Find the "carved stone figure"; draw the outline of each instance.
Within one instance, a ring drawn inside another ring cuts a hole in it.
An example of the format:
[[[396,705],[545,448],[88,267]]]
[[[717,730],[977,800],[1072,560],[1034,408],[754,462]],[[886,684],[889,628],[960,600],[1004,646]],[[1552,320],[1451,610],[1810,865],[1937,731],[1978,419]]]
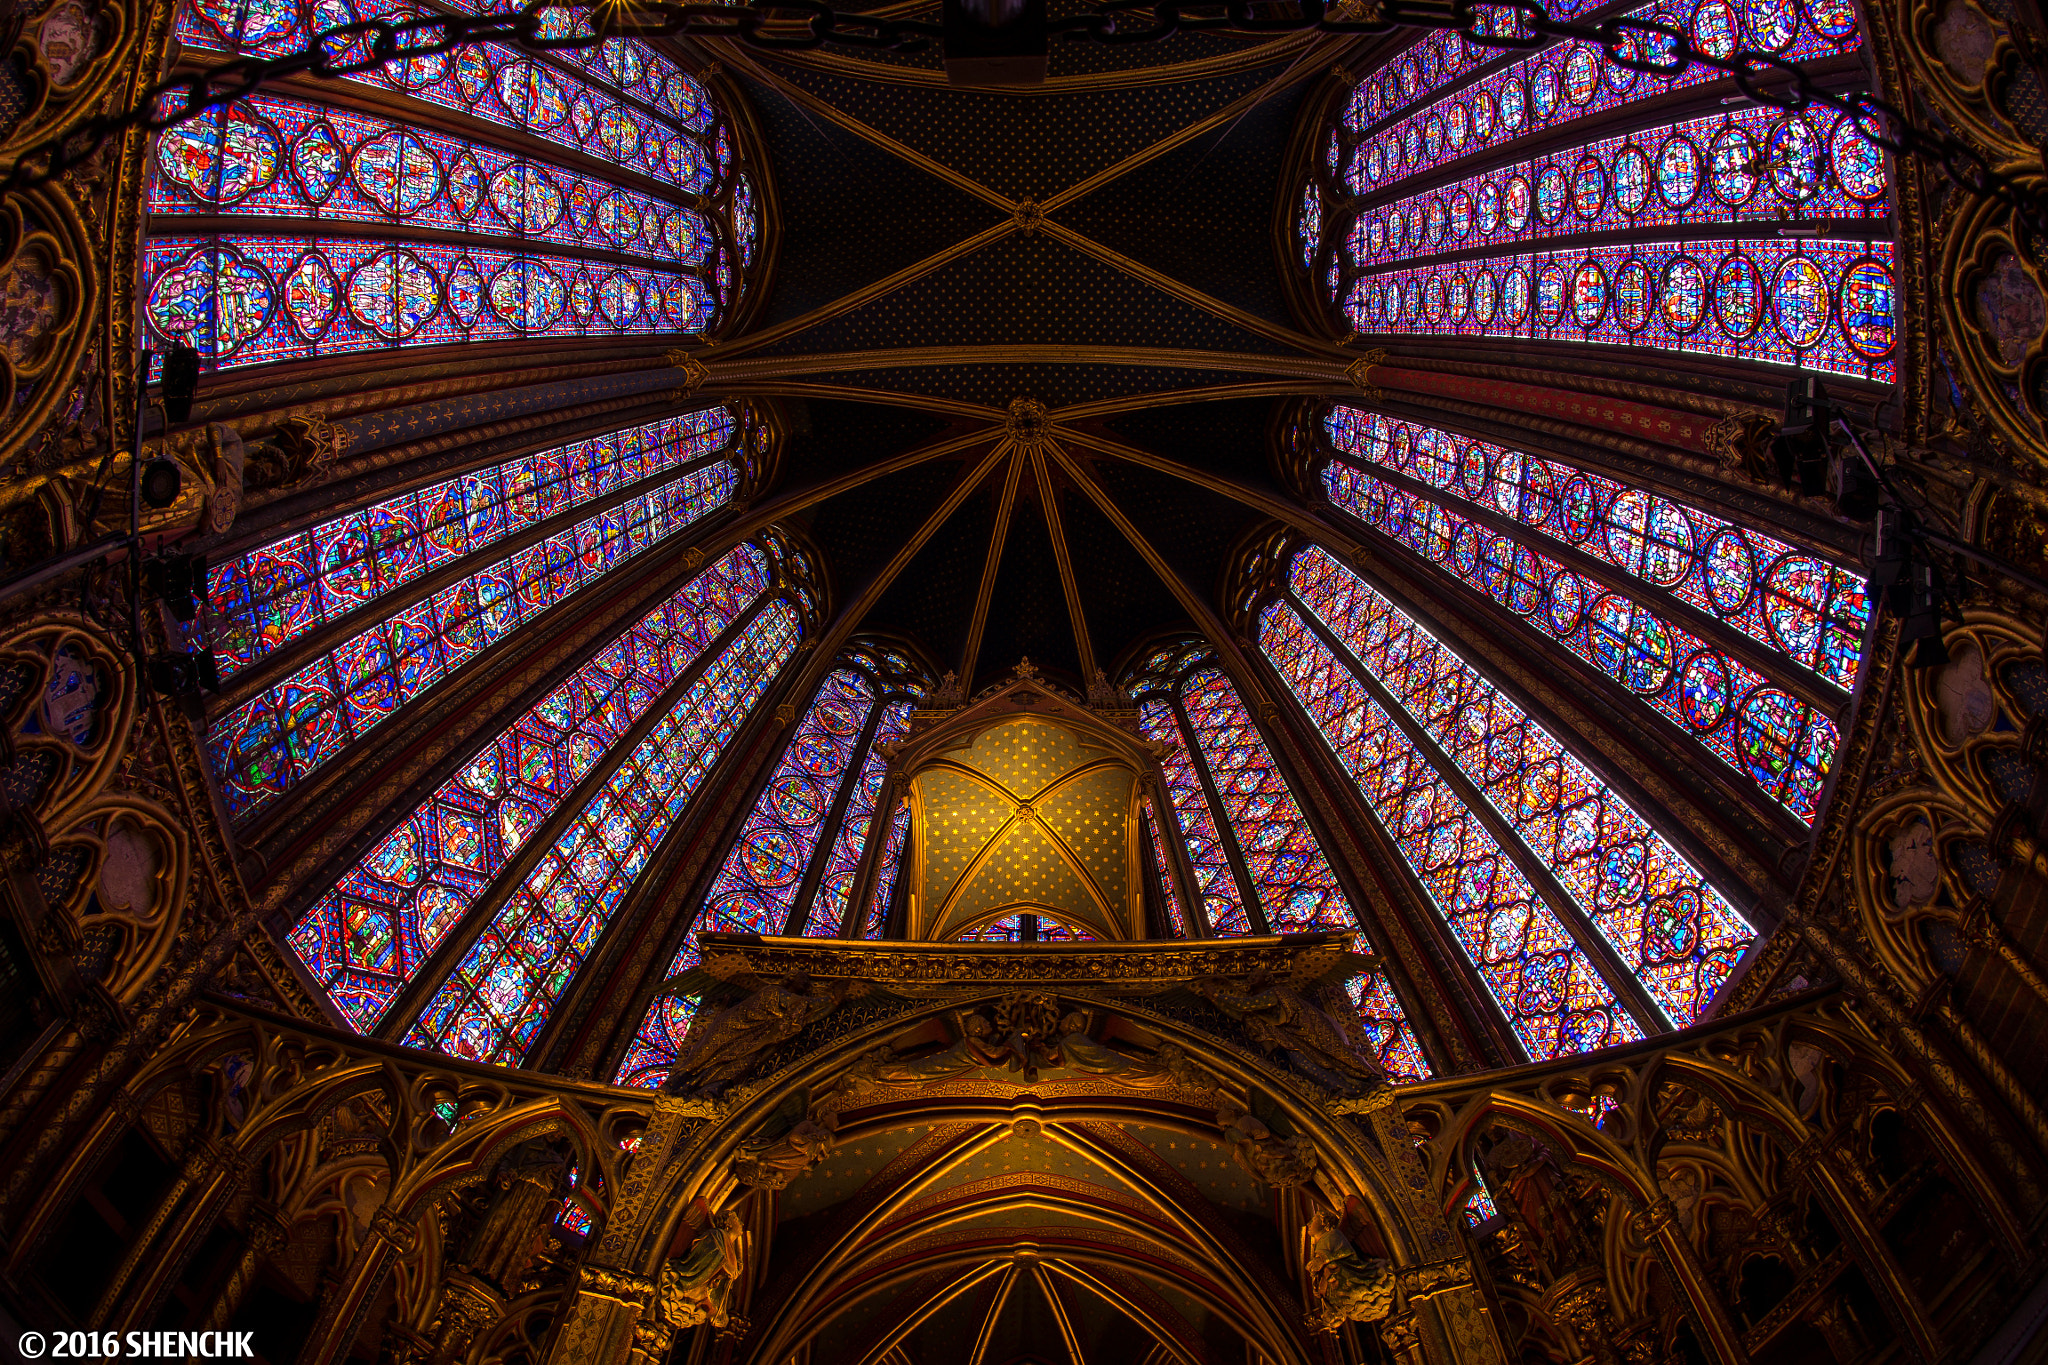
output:
[[[717,1215],[684,1256],[668,1261],[660,1270],[652,1313],[664,1351],[675,1330],[709,1324],[718,1328],[729,1325],[728,1300],[733,1286],[745,1272],[749,1237],[736,1211],[727,1210]]]
[[[1353,1022],[1340,1021],[1270,973],[1258,973],[1240,984],[1225,978],[1204,978],[1191,983],[1192,989],[1227,1014],[1241,1022],[1255,1044],[1268,1054],[1287,1053],[1311,1070],[1329,1073],[1352,1085],[1373,1088],[1386,1082]]]
[[[807,973],[795,973],[787,977],[763,981],[748,997],[695,1020],[668,1084],[673,1091],[704,1093],[724,1087],[749,1071],[761,1053],[793,1037],[856,993],[854,984],[842,981],[815,986]]]
[[[816,1118],[806,1116],[779,1139],[764,1144],[748,1144],[731,1163],[732,1174],[744,1185],[781,1190],[815,1166],[830,1152],[835,1138],[836,1120],[828,1113]]]
[[[1307,1325],[1314,1331],[1334,1333],[1346,1322],[1375,1322],[1385,1319],[1394,1307],[1396,1276],[1389,1262],[1362,1255],[1327,1210],[1317,1209],[1310,1218],[1310,1245],[1305,1265],[1312,1297],[1306,1317]]]
[[[1258,1118],[1234,1107],[1227,1107],[1218,1111],[1217,1122],[1240,1165],[1262,1182],[1284,1188],[1303,1186],[1312,1180],[1319,1157],[1311,1140],[1301,1135],[1284,1139],[1277,1136]]]

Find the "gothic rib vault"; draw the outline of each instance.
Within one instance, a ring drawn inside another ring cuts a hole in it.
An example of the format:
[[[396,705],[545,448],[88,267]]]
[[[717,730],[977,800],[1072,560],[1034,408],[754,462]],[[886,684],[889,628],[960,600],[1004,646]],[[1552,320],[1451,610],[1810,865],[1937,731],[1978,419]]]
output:
[[[1863,1362],[2038,1359],[2044,1217],[2043,764],[2041,266],[2011,213],[1824,108],[1785,112],[1704,67],[1667,78],[1568,42],[1511,51],[1405,28],[1384,35],[1204,32],[1150,44],[1056,43],[1043,87],[954,87],[937,53],[779,49],[698,36],[542,52],[484,43],[331,81],[295,75],[6,199],[0,450],[0,1305],[22,1331],[247,1331],[264,1362],[923,1365],[927,1362]],[[1905,91],[1998,164],[2039,172],[2040,17],[2018,1],[1679,0],[1647,9],[1706,49],[1782,53],[1826,92]],[[47,0],[8,15],[1,156],[175,74],[288,50],[335,21],[415,13],[385,0]],[[1819,377],[1845,429],[1774,451],[1793,374]],[[1877,503],[1911,514],[1903,565],[1875,534]],[[1846,431],[1866,441],[1887,486],[1862,490]]]

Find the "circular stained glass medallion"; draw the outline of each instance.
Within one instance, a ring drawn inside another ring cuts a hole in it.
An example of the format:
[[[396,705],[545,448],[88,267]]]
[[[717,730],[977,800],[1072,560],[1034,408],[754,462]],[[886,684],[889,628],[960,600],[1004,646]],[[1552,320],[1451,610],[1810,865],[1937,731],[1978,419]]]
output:
[[[1710,733],[1718,729],[1728,715],[1731,697],[1727,662],[1719,655],[1707,650],[1699,650],[1689,657],[1681,670],[1679,684],[1679,705],[1687,724],[1699,732]]]
[[[1477,225],[1482,234],[1491,235],[1499,228],[1501,217],[1501,195],[1496,182],[1488,181],[1481,187],[1477,196]]]
[[[1825,333],[1830,317],[1830,302],[1826,279],[1818,265],[1804,255],[1791,257],[1781,263],[1772,284],[1772,310],[1778,333],[1796,350],[1805,350],[1816,344]]]
[[[1530,94],[1531,110],[1536,121],[1541,122],[1548,121],[1556,111],[1561,97],[1561,84],[1559,74],[1555,66],[1546,63],[1538,67],[1531,75]]]
[[[520,125],[537,130],[555,127],[569,115],[569,102],[561,83],[552,73],[526,59],[507,63],[499,72],[496,87],[501,103]]]
[[[1535,208],[1538,219],[1546,225],[1555,224],[1564,213],[1568,197],[1568,186],[1564,171],[1554,163],[1544,167],[1537,177],[1535,188]]]
[[[1504,209],[1507,226],[1512,231],[1518,232],[1525,228],[1530,218],[1533,198],[1529,182],[1523,175],[1517,174],[1510,177],[1505,187],[1504,200]]]
[[[1740,39],[1740,18],[1731,0],[1702,0],[1693,15],[1690,30],[1693,43],[1702,51],[1712,56],[1725,59],[1736,50]]]
[[[1793,203],[1803,203],[1815,196],[1822,186],[1821,141],[1805,115],[1789,115],[1775,124],[1767,136],[1765,158],[1772,184],[1780,196]]]
[[[1648,325],[1652,312],[1652,284],[1647,266],[1640,259],[1630,258],[1615,273],[1613,284],[1613,307],[1616,320],[1625,331],[1632,335],[1639,333]]]
[[[1844,273],[1840,287],[1840,320],[1845,338],[1858,355],[1874,360],[1890,355],[1896,340],[1896,294],[1892,273],[1885,264],[1873,258],[1866,258],[1853,264]]]
[[[564,196],[551,177],[539,167],[515,163],[499,171],[491,180],[489,188],[490,203],[501,219],[514,231],[532,234],[544,233],[559,221],[565,206]]]
[[[1613,167],[1613,192],[1616,205],[1625,213],[1632,216],[1641,211],[1648,198],[1652,176],[1649,160],[1640,147],[1630,144],[1622,149],[1616,156]]]
[[[1883,198],[1888,182],[1883,152],[1854,119],[1843,117],[1837,123],[1829,139],[1829,163],[1836,182],[1846,194],[1862,202],[1868,202]]]
[[[1499,308],[1499,286],[1491,270],[1481,270],[1473,282],[1473,310],[1476,320],[1483,326],[1491,325]]]
[[[1816,32],[1827,38],[1839,40],[1857,32],[1857,16],[1852,0],[1800,0],[1808,22]]]
[[[1782,53],[1797,38],[1799,19],[1795,0],[1743,0],[1743,17],[1747,40],[1752,48],[1770,54]]]
[[[1530,302],[1530,288],[1528,272],[1525,267],[1518,265],[1509,269],[1503,281],[1502,290],[1502,314],[1506,322],[1512,325],[1519,325],[1527,314]]]
[[[1574,318],[1581,327],[1590,331],[1598,326],[1605,317],[1609,301],[1609,282],[1605,270],[1596,262],[1589,260],[1580,265],[1574,275],[1572,283],[1572,309]]]
[[[1598,91],[1600,79],[1600,61],[1593,49],[1584,45],[1575,45],[1565,61],[1563,77],[1564,95],[1573,106],[1587,105]]]
[[[1519,77],[1509,77],[1500,86],[1499,101],[1501,122],[1507,132],[1514,133],[1520,130],[1527,116],[1527,92]]]
[[[1747,540],[1739,530],[1727,529],[1715,534],[1707,543],[1703,560],[1702,577],[1707,595],[1716,610],[1725,614],[1740,612],[1747,606],[1755,587],[1755,556]]]
[[[1741,339],[1753,334],[1762,321],[1763,280],[1756,266],[1747,255],[1737,252],[1725,257],[1715,272],[1712,289],[1714,308],[1723,330],[1729,337]]]
[[[1667,262],[1662,273],[1659,291],[1659,305],[1665,324],[1676,334],[1685,336],[1697,328],[1705,317],[1708,301],[1708,282],[1704,268],[1689,256],[1679,255]]]
[[[331,267],[319,250],[308,250],[300,256],[282,282],[286,311],[296,329],[307,340],[317,340],[331,323],[340,302],[340,285]]]
[[[1735,206],[1745,203],[1754,192],[1758,183],[1759,158],[1755,144],[1745,129],[1738,125],[1729,125],[1714,138],[1709,154],[1710,181],[1715,197],[1725,204]]]
[[[1536,279],[1536,307],[1538,319],[1544,327],[1554,327],[1560,322],[1565,311],[1567,286],[1565,271],[1561,265],[1553,262],[1542,267]]]
[[[1449,212],[1449,225],[1451,233],[1457,240],[1462,241],[1470,235],[1474,222],[1474,205],[1470,194],[1461,187],[1452,197]]]
[[[1702,158],[1696,145],[1686,136],[1675,134],[1665,140],[1659,151],[1656,174],[1658,192],[1666,205],[1675,210],[1685,209],[1698,197],[1702,180]]]
[[[1494,95],[1489,91],[1482,90],[1471,100],[1471,116],[1473,131],[1476,140],[1483,143],[1491,140],[1497,127],[1499,116],[1498,104]]]
[[[1571,199],[1573,210],[1581,219],[1591,220],[1597,217],[1605,206],[1607,191],[1607,170],[1597,158],[1588,156],[1581,159],[1574,170],[1571,181]]]

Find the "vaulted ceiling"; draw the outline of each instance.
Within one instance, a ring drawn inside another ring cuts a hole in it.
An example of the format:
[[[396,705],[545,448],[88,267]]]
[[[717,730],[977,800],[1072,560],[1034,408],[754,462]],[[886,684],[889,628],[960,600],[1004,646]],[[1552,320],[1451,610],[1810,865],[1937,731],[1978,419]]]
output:
[[[778,494],[803,507],[788,519],[824,549],[838,607],[855,603],[857,628],[910,636],[973,689],[1026,657],[1072,684],[1212,602],[1231,546],[1266,517],[1253,503],[1279,492],[1266,451],[1275,402],[1345,388],[1343,350],[1300,329],[1286,304],[1274,226],[1279,183],[1303,93],[1345,45],[1194,34],[1158,45],[1056,44],[1044,87],[1000,92],[948,86],[936,54],[727,53],[762,127],[780,231],[764,305],[741,337],[706,350],[706,392],[775,395],[790,426]],[[936,19],[938,6],[906,5],[885,13]]]

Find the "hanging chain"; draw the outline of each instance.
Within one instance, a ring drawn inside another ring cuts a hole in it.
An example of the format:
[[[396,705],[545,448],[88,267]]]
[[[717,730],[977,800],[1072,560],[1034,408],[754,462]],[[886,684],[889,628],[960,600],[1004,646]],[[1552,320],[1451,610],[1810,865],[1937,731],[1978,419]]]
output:
[[[1722,57],[1700,50],[1677,26],[1627,15],[1585,24],[1552,19],[1538,0],[1294,0],[1279,15],[1271,0],[1107,0],[1087,14],[1048,20],[1048,30],[1064,40],[1118,44],[1162,41],[1187,32],[1383,34],[1400,28],[1450,29],[1478,47],[1532,51],[1566,39],[1597,45],[1608,62],[1634,72],[1670,79],[1700,65],[1731,75],[1745,97],[1791,113],[1819,106],[1853,117],[1870,140],[1895,154],[1919,159],[1970,193],[1996,199],[2014,211],[2032,232],[2048,235],[2048,191],[2038,181],[1999,170],[1976,148],[1948,133],[1916,126],[1901,108],[1868,92],[1837,95],[1787,58],[1744,49]],[[110,141],[134,129],[162,132],[248,95],[264,83],[303,73],[328,80],[363,74],[397,62],[431,60],[477,43],[502,43],[535,52],[591,49],[609,38],[642,39],[683,36],[735,39],[766,50],[807,50],[830,44],[908,53],[926,50],[945,33],[942,24],[906,19],[883,20],[835,10],[823,0],[758,0],[746,7],[664,0],[630,0],[630,6],[581,0],[538,0],[520,13],[365,20],[320,31],[303,50],[274,57],[241,57],[208,70],[159,82],[125,113],[95,116],[69,132],[26,148],[0,180],[0,196],[38,186],[91,158]],[[550,35],[562,15],[597,14],[598,30]]]

